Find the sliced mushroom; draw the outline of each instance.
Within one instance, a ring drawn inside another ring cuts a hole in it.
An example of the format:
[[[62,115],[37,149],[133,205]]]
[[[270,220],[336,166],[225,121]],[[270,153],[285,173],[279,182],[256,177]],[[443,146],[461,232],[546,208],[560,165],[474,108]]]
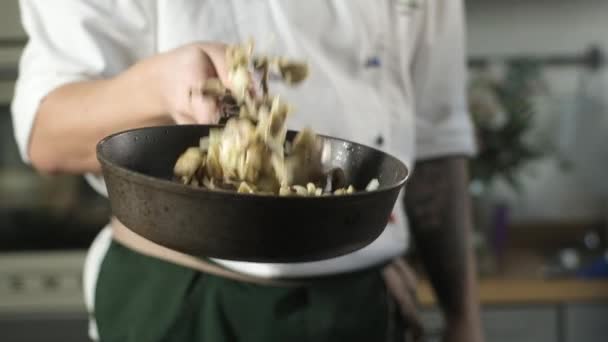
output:
[[[238,171],[243,168],[246,161],[246,152],[248,147],[253,141],[255,137],[255,127],[249,120],[243,119],[229,119],[222,134],[219,150],[219,162],[225,180],[234,179],[245,180],[239,176],[245,173]]]
[[[203,185],[207,188],[212,190],[216,188],[212,177],[212,179],[205,177],[203,179]]]
[[[284,144],[284,151],[286,155],[288,155],[290,154],[292,149],[292,145],[290,141],[286,141]]]
[[[282,196],[288,196],[292,195],[292,193],[291,189],[287,186],[281,186],[279,190],[279,195]]]
[[[241,182],[237,191],[237,192],[242,193],[247,193],[251,194],[255,193],[255,191],[253,187],[249,184],[246,182]]]
[[[334,195],[344,195],[346,194],[346,190],[343,188],[339,188],[341,189],[338,189],[334,191]]]
[[[229,71],[228,78],[230,82],[230,88],[231,92],[236,99],[236,100],[240,102],[244,101],[246,95],[250,87],[251,81],[249,72],[246,67],[241,67],[239,66]]]
[[[210,144],[210,138],[207,136],[208,137],[204,137],[199,140],[199,148],[202,152],[206,152],[209,148]]]
[[[250,144],[245,151],[244,156],[244,161],[242,165],[239,169],[239,179],[243,179],[251,183],[255,184],[259,177],[262,169],[264,157],[264,147],[261,143],[257,142],[256,143]]]
[[[285,137],[284,137],[286,129],[285,123],[288,115],[290,111],[289,105],[283,101],[278,96],[273,99],[272,104],[270,111],[270,115],[269,132],[272,136],[281,140],[280,143],[283,144]]]
[[[314,195],[316,191],[316,187],[313,183],[309,182],[306,187],[307,189],[308,195]]]
[[[291,154],[285,158],[283,175],[284,181],[290,184],[304,184],[312,180],[317,180],[322,177],[321,146],[320,141],[317,136],[308,129],[305,129],[297,134],[293,141]]]
[[[187,185],[199,168],[203,166],[204,161],[203,157],[204,155],[198,147],[190,147],[179,157],[174,167],[174,174],[180,177],[182,181]]]
[[[262,94],[267,96],[269,89],[268,90],[269,67],[269,61],[267,57],[254,57],[253,62],[253,67],[261,73],[260,81],[260,85],[262,89]]]
[[[378,179],[375,178],[371,180],[366,187],[366,191],[374,191],[378,189],[380,184],[379,183]]]
[[[256,129],[257,133],[268,147],[273,151],[282,155],[284,154],[283,149],[287,131],[285,123],[289,110],[288,106],[277,97],[272,101],[272,106],[269,112],[265,104],[261,105],[258,114],[258,123]]]
[[[225,95],[227,90],[222,83],[218,78],[208,78],[202,88],[202,94],[205,96],[209,96],[219,98]]]
[[[290,85],[294,85],[298,84],[304,80],[308,77],[308,66],[306,63],[288,60],[286,59],[278,59],[278,68],[280,72],[281,76],[286,83]]]
[[[222,131],[215,129],[210,131],[209,138],[209,143],[205,165],[206,173],[209,177],[217,179],[223,179],[222,167],[220,163],[220,151]]]
[[[337,168],[330,171],[324,185],[318,186],[315,182],[323,181],[322,164],[323,141],[308,128],[298,133],[292,142],[286,142],[286,119],[292,108],[278,96],[270,96],[267,83],[270,72],[279,75],[284,82],[291,85],[298,84],[308,77],[308,66],[304,63],[283,58],[253,57],[253,40],[245,45],[229,46],[226,51],[228,66],[229,87],[224,86],[218,78],[211,78],[206,81],[202,90],[203,95],[218,99],[219,110],[224,120],[229,117],[223,130],[215,129],[210,131],[209,136],[201,139],[198,147],[189,148],[176,162],[174,173],[183,183],[213,189],[233,189],[243,193],[251,193],[308,196],[323,196],[351,194],[356,191],[352,185],[346,186],[346,178],[342,169]],[[262,95],[255,97],[255,90],[252,86],[252,77],[261,72]],[[365,189],[372,192],[380,186],[375,178]]]
[[[300,196],[308,196],[308,191],[306,187],[299,185],[293,185],[292,187],[296,194]]]

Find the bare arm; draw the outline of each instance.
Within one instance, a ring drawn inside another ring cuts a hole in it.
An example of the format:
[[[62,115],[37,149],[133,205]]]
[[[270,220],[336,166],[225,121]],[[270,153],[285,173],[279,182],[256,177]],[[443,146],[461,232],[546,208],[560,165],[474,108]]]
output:
[[[99,168],[95,153],[95,146],[100,139],[114,132],[135,127],[176,123],[210,122],[214,120],[214,107],[210,100],[202,98],[198,91],[207,77],[219,76],[225,80],[224,47],[220,44],[193,44],[168,53],[155,56],[137,63],[129,69],[113,78],[72,83],[60,87],[48,94],[40,104],[30,139],[29,156],[33,166],[44,172],[68,172],[72,173],[97,172]]]
[[[471,248],[471,218],[469,197],[467,193],[468,173],[466,158],[450,157],[418,162],[406,191],[405,202],[408,213],[411,220],[414,239],[437,296],[439,302],[446,316],[448,340],[456,341],[481,341],[474,254]]]
[[[163,117],[161,104],[157,101],[150,101],[153,97],[146,96],[149,91],[143,77],[138,77],[138,66],[112,79],[88,81],[68,84],[58,88],[49,94],[41,103],[31,137],[29,152],[32,163],[37,169],[48,172],[79,172],[97,171],[99,167],[95,155],[95,145],[102,138],[114,132],[140,125],[157,124],[169,121],[171,117]]]

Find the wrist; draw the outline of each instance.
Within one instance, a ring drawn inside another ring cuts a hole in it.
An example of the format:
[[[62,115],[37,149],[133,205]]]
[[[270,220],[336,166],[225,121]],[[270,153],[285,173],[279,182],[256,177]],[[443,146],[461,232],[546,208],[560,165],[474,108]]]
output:
[[[446,317],[445,341],[482,341],[483,337],[480,318],[479,315],[475,315],[471,313],[466,313],[468,314],[450,316]]]
[[[455,327],[460,326],[465,326],[479,322],[480,318],[479,311],[475,308],[470,306],[462,310],[462,311],[450,313],[446,313],[445,316],[446,325]]]

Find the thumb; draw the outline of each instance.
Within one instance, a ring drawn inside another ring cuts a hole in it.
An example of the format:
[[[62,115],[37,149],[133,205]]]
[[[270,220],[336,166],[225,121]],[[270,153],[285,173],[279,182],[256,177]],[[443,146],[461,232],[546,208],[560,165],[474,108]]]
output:
[[[229,86],[228,73],[228,62],[226,56],[227,45],[220,43],[200,43],[199,47],[209,59],[209,60],[212,65],[216,75],[207,75],[207,77],[217,77],[225,86]]]

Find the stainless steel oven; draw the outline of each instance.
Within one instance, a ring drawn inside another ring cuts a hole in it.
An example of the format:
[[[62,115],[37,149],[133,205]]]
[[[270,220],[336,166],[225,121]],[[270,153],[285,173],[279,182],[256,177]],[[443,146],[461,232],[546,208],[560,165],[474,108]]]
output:
[[[93,238],[109,218],[109,206],[106,200],[95,193],[80,176],[43,176],[21,162],[13,137],[8,104],[0,104],[0,337],[1,341],[87,341],[87,316],[83,303],[81,273],[86,251]]]
[[[95,193],[81,177],[64,175],[52,176],[42,176],[21,161],[13,136],[10,109],[10,102],[17,73],[18,59],[25,42],[19,19],[17,1],[12,0],[0,3],[0,341],[87,341],[87,315],[83,302],[81,273],[86,251],[93,238],[109,219],[109,206],[106,200]]]

